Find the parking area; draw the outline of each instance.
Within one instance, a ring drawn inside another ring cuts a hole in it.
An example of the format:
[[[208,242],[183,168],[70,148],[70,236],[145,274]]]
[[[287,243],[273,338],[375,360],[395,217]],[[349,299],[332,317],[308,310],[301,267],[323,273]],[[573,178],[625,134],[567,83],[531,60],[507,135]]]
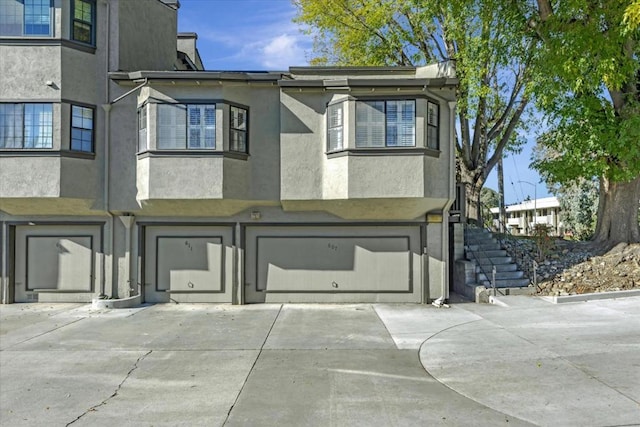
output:
[[[549,425],[550,415],[535,415],[540,411],[564,411],[566,420],[582,420],[594,400],[578,397],[567,403],[569,393],[605,392],[609,424],[592,414],[588,425],[632,424],[640,418],[640,297],[560,307],[529,298],[524,306],[505,307],[456,304],[448,309],[408,304],[301,305],[271,304],[240,306],[205,304],[161,304],[121,310],[92,310],[89,304],[17,304],[0,306],[0,424],[16,426],[187,425],[484,425]],[[531,398],[528,392],[545,393],[555,388],[567,371],[570,379],[553,405]],[[599,344],[616,321],[621,324],[614,338]],[[537,379],[521,367],[533,363],[541,374]],[[595,369],[610,358],[609,369]],[[520,371],[523,375],[521,383],[512,383]],[[589,334],[600,327],[600,338]],[[568,329],[581,328],[582,336]],[[530,316],[547,319],[535,323]],[[566,339],[567,333],[575,337],[575,342]]]

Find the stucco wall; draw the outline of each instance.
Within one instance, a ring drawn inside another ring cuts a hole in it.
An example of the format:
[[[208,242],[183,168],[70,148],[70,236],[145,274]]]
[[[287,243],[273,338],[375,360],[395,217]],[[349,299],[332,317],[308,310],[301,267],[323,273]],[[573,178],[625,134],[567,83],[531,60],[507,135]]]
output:
[[[176,37],[177,31],[177,14],[174,9],[156,0],[118,0],[117,16],[119,39],[119,50],[117,70],[171,70],[176,57],[177,45]]]

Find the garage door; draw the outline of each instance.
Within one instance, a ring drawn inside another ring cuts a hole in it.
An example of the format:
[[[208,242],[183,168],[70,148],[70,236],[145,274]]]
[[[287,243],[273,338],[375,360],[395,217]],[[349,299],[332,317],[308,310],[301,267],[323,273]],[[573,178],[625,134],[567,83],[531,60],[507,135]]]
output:
[[[15,266],[15,302],[89,302],[96,292],[100,277],[99,253],[101,246],[101,225],[49,225],[45,226],[16,226]]]
[[[273,301],[336,302],[399,301],[419,301],[420,295],[416,280],[420,278],[420,227],[380,227],[360,226],[346,227],[326,226],[319,227],[287,226],[283,227],[248,227],[247,232],[247,265],[245,282],[246,302]]]
[[[145,253],[144,257],[145,269],[145,302],[230,302],[233,265],[233,231],[232,227],[200,226],[145,226]]]

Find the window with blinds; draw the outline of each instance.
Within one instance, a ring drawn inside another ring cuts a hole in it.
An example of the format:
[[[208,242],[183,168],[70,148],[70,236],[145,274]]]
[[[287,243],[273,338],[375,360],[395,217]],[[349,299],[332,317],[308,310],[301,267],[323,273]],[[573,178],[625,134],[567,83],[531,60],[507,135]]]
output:
[[[327,116],[328,124],[327,122],[328,136],[328,145],[327,149],[329,152],[334,151],[341,150],[344,148],[343,141],[343,103],[330,105],[327,110]]]
[[[357,148],[407,147],[415,147],[415,100],[389,100],[387,101],[357,101],[356,106],[356,137],[355,144]]]
[[[215,104],[159,104],[157,110],[157,149],[161,150],[202,149],[215,149]]]

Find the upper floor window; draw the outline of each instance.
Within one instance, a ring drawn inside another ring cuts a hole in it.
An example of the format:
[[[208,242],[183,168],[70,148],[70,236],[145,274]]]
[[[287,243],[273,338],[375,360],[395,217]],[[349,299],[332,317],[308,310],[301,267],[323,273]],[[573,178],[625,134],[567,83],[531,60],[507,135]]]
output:
[[[148,108],[146,104],[138,110],[138,150],[141,152],[148,150],[147,131],[147,112]]]
[[[36,103],[25,104],[0,103],[0,149],[26,149],[49,148],[53,148],[53,107],[51,103],[41,104]]]
[[[0,36],[50,36],[52,25],[52,9],[51,0],[0,0]]]
[[[71,150],[93,153],[93,138],[94,110],[91,108],[72,105],[71,134]]]
[[[327,112],[328,124],[327,122],[328,134],[328,146],[327,148],[329,152],[334,151],[341,150],[344,148],[343,139],[343,128],[344,124],[343,120],[343,103],[328,106]]]
[[[415,118],[415,100],[389,100],[387,101],[357,101],[356,106],[356,131],[355,142],[357,148],[402,147],[415,146],[416,137]]]
[[[72,20],[71,39],[80,42],[95,45],[95,0],[72,0]]]
[[[215,104],[158,104],[157,111],[157,149],[215,149],[215,123],[216,109]]]
[[[439,105],[429,101],[427,105],[427,147],[429,148],[439,150],[439,125],[438,127],[439,119]]]
[[[230,133],[229,150],[239,152],[246,153],[247,151],[248,140],[247,136],[248,124],[248,113],[247,109],[234,106],[230,106]]]

